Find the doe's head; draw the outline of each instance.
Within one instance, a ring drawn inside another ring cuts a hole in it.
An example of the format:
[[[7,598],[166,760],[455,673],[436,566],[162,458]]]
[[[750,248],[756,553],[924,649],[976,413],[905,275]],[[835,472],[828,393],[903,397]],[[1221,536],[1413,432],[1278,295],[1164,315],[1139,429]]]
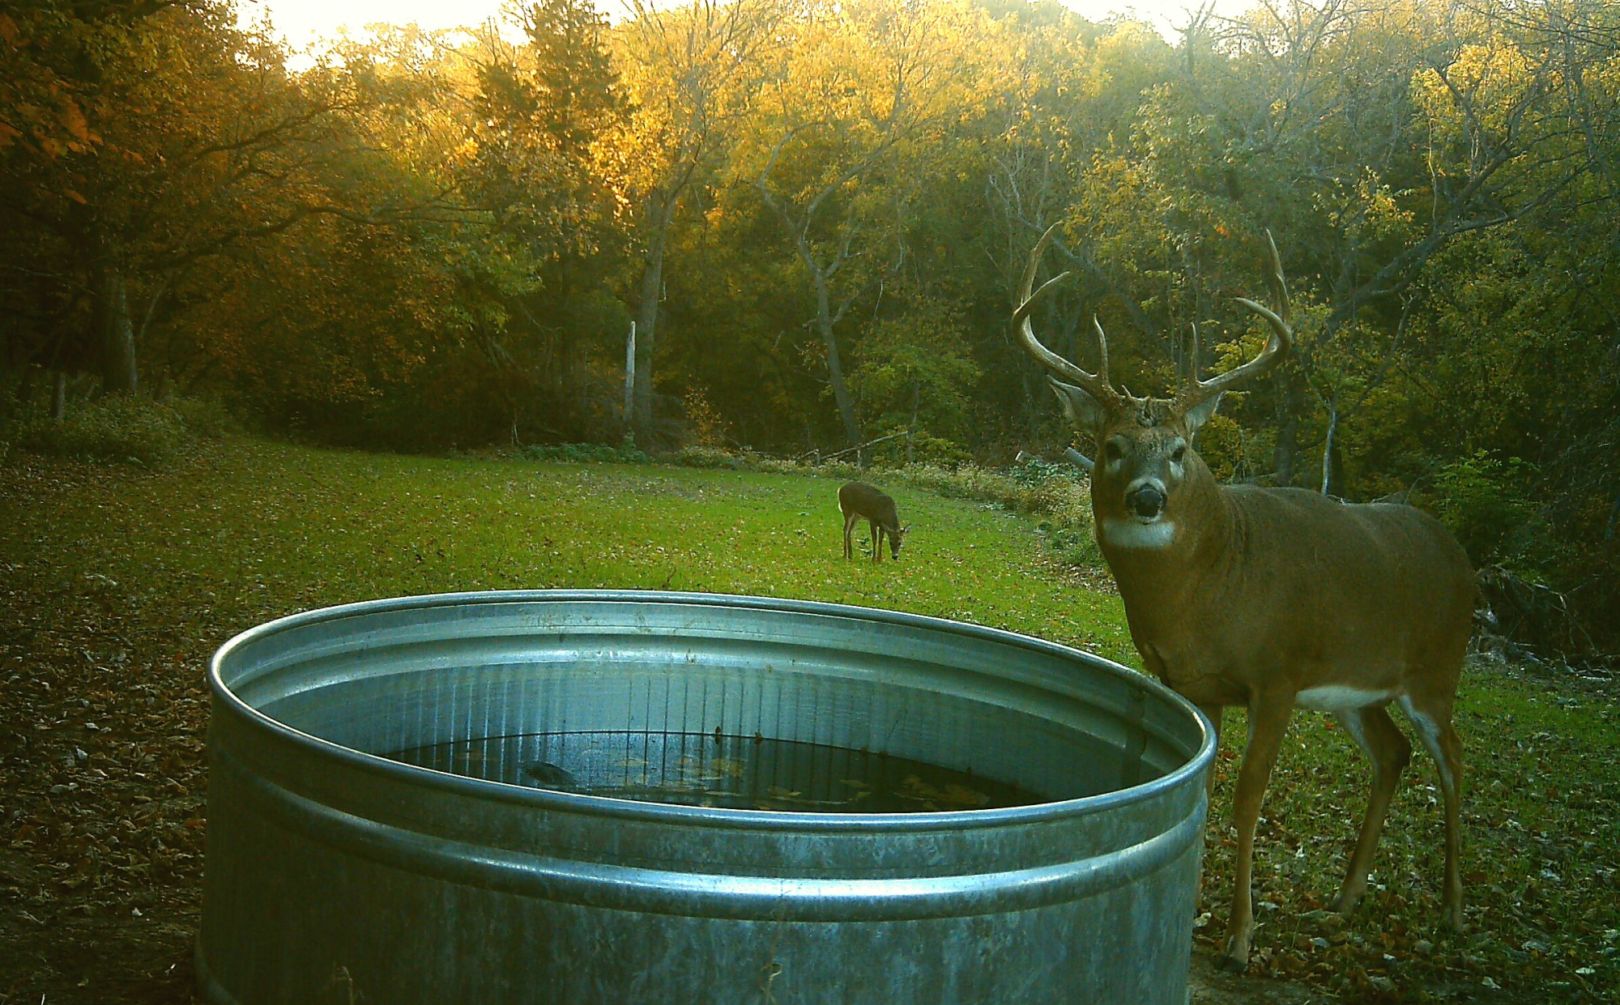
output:
[[[909,529],[909,525],[897,526],[892,530],[886,532],[892,558],[897,560],[901,551],[905,535]]]

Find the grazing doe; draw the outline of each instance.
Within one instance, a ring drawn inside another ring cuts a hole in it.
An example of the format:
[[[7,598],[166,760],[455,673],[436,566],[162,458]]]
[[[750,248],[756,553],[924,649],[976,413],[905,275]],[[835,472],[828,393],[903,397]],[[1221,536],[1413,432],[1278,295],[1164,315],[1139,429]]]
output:
[[[898,559],[907,527],[900,525],[895,501],[877,488],[863,482],[849,482],[838,490],[839,507],[844,518],[843,537],[844,558],[853,558],[852,533],[858,520],[863,518],[869,521],[873,560],[881,562],[883,537],[887,536],[892,557]]]
[[[1070,424],[1097,444],[1091,494],[1097,540],[1120,591],[1134,643],[1147,669],[1203,709],[1219,735],[1223,706],[1246,707],[1249,730],[1235,789],[1236,873],[1223,966],[1241,971],[1247,964],[1254,930],[1251,890],[1253,844],[1261,803],[1289,719],[1295,707],[1331,712],[1374,765],[1369,803],[1334,907],[1348,914],[1364,892],[1374,851],[1398,777],[1410,759],[1411,746],[1386,709],[1397,703],[1438,765],[1445,820],[1443,920],[1458,928],[1463,921],[1459,813],[1463,751],[1450,719],[1477,596],[1475,577],[1463,549],[1437,520],[1407,505],[1347,504],[1303,489],[1220,485],[1191,445],[1196,430],[1213,415],[1225,389],[1268,371],[1285,357],[1292,339],[1285,281],[1274,243],[1267,280],[1277,311],[1245,298],[1238,301],[1268,323],[1272,335],[1258,357],[1209,380],[1190,379],[1174,398],[1139,398],[1115,388],[1108,375],[1106,335],[1096,323],[1100,354],[1095,375],[1041,345],[1029,321],[1032,302],[1067,273],[1030,292],[1050,229],[1030,255],[1013,321],[1022,346],[1047,370]]]

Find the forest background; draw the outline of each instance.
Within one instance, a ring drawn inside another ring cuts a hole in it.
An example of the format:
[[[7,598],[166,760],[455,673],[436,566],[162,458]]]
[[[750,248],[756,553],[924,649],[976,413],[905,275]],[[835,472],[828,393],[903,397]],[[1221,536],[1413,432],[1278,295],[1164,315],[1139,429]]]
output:
[[[1050,345],[1093,367],[1092,316],[1109,331],[1113,372],[1138,393],[1166,393],[1187,370],[1225,370],[1257,350],[1264,334],[1232,299],[1260,291],[1266,231],[1274,236],[1288,275],[1299,342],[1290,364],[1233,401],[1202,435],[1199,448],[1222,478],[1309,486],[1353,500],[1408,497],[1446,518],[1479,566],[1568,607],[1572,617],[1543,621],[1536,647],[1589,659],[1620,647],[1620,6],[1598,0],[1266,0],[1238,18],[1192,11],[1176,40],[1130,19],[1093,24],[1051,0],[759,0],[599,10],[586,0],[510,5],[500,21],[451,32],[392,26],[296,61],[266,25],[243,25],[233,4],[206,0],[49,0],[0,8],[0,451],[64,442],[79,421],[127,428],[163,415],[200,425],[227,416],[269,436],[415,453],[630,440],[641,449],[819,457],[880,440],[863,456],[893,463],[1006,465],[1022,449],[1055,456],[1068,437],[1040,374],[1010,336],[1017,275],[1041,231],[1060,225],[1047,267],[1076,274],[1036,321]]]

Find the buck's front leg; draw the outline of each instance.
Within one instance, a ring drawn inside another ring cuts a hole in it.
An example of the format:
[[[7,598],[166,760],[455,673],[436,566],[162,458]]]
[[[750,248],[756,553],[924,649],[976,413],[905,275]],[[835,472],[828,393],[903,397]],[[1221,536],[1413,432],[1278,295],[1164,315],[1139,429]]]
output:
[[[1221,705],[1209,705],[1199,702],[1197,706],[1211,723],[1216,756],[1211,761],[1206,776],[1206,814],[1213,805],[1214,791],[1216,783],[1216,766],[1218,762],[1223,709]],[[1199,911],[1202,901],[1202,887],[1207,875],[1206,869],[1199,869],[1198,883],[1194,899],[1194,912]],[[1209,823],[1206,815],[1206,834]]]
[[[1234,815],[1237,832],[1237,848],[1233,899],[1229,921],[1226,951],[1219,962],[1222,968],[1239,972],[1246,969],[1253,935],[1252,878],[1253,843],[1263,796],[1292,710],[1292,694],[1251,695],[1248,708],[1248,737],[1234,795]]]
[[[1215,756],[1212,760],[1206,778],[1206,794],[1212,801],[1216,782],[1216,766],[1219,761],[1219,750],[1222,728],[1223,706],[1217,704],[1213,705],[1200,702],[1197,706],[1211,723],[1215,752]]]

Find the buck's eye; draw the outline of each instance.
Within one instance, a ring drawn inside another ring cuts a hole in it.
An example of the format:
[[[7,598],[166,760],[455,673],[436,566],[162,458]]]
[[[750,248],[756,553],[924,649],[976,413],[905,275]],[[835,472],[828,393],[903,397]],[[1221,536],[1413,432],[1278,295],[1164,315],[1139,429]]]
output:
[[[1105,446],[1105,456],[1110,461],[1119,461],[1123,456],[1123,448],[1117,440],[1109,440]]]
[[[1180,464],[1184,459],[1187,449],[1186,445],[1184,443],[1176,445],[1172,453],[1171,458],[1174,463]]]

